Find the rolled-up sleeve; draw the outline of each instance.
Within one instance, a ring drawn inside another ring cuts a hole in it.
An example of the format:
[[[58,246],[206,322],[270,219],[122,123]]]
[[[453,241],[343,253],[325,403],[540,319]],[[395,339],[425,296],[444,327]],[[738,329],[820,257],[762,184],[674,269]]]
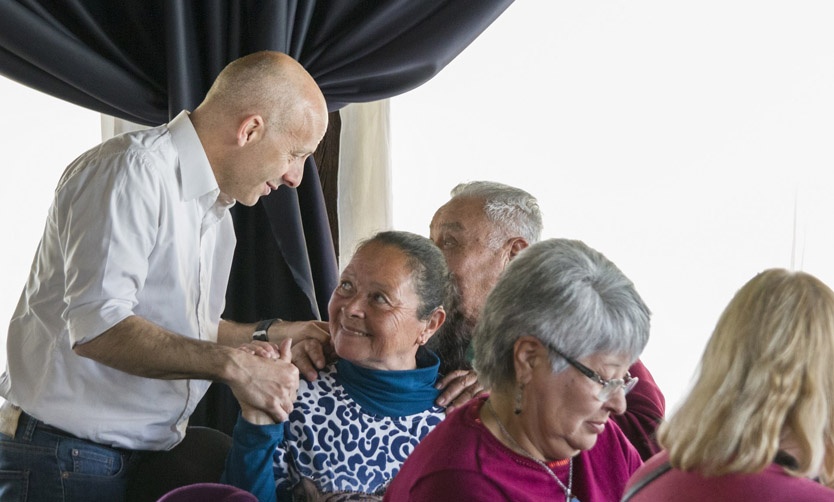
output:
[[[159,202],[167,199],[159,194],[163,189],[158,173],[144,162],[141,156],[134,154],[127,158],[123,154],[103,157],[97,164],[84,168],[95,171],[95,176],[87,175],[88,183],[73,185],[73,189],[60,192],[59,197],[66,198],[60,205],[68,209],[57,218],[58,236],[64,256],[66,319],[72,345],[89,341],[132,314],[148,274],[149,255],[154,251],[162,214]],[[121,164],[130,168],[116,168]]]

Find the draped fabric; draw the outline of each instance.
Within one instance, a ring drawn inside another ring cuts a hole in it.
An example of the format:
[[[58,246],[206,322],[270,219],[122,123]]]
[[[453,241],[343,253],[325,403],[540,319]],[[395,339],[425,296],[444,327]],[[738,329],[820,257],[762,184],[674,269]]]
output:
[[[339,155],[339,198],[337,202],[340,239],[337,243],[340,267],[344,267],[350,260],[358,243],[379,231],[391,229],[393,224],[393,200],[392,193],[393,175],[391,166],[390,109],[390,100],[381,100],[370,103],[358,103],[349,105],[340,110],[342,125],[341,141],[344,145]]]
[[[256,0],[7,0],[0,3],[0,75],[72,103],[139,124],[156,125],[167,121],[183,109],[193,109],[202,99],[214,78],[228,62],[248,53],[266,49],[285,52],[303,64],[320,85],[332,112],[348,103],[373,101],[397,95],[420,85],[440,71],[508,7],[512,0],[380,0],[376,1]],[[304,179],[298,189],[281,188],[250,208],[237,205],[233,210],[238,243],[227,299],[226,318],[246,322],[274,316],[292,320],[324,318],[327,314],[326,303],[339,275],[319,180],[312,157],[305,167]]]
[[[318,82],[332,111],[348,103],[374,101],[403,93],[429,80],[481,33],[513,0],[380,0],[369,2],[350,1],[184,0],[9,0],[0,3],[0,73],[21,83],[75,104],[136,123],[154,126],[199,103],[216,75],[230,60],[261,49],[284,51],[302,63]]]

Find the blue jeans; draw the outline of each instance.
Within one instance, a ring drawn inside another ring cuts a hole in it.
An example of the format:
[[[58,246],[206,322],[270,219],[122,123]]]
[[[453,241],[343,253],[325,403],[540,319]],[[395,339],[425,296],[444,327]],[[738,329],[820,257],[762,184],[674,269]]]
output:
[[[4,502],[69,502],[124,501],[128,474],[139,460],[143,452],[116,449],[78,438],[68,433],[44,424],[25,413],[21,413],[14,438],[0,433],[0,499]]]

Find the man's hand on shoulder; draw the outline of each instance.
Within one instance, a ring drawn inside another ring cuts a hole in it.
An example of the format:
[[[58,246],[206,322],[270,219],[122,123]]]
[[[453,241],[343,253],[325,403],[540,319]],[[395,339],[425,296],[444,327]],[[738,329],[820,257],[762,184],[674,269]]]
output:
[[[436,386],[442,392],[436,401],[437,406],[445,406],[447,414],[476,396],[484,392],[484,388],[477,378],[477,373],[473,370],[456,370],[445,376]]]
[[[291,322],[285,321],[273,324],[274,328],[270,329],[270,340],[277,340],[293,339],[291,362],[296,366],[303,377],[309,381],[315,381],[318,376],[318,371],[324,368],[328,361],[335,359],[335,353],[333,349],[329,332],[329,323],[321,321],[305,321]]]
[[[303,378],[311,382],[316,380],[318,376],[318,371],[324,368],[327,363],[335,360],[336,356],[330,339],[323,343],[313,339],[306,339],[293,345],[292,350],[292,363],[297,367]]]
[[[294,345],[304,340],[310,339],[319,341],[321,343],[329,342],[330,338],[329,329],[329,323],[322,321],[312,320],[310,321],[285,321],[273,323],[269,330],[269,339],[273,342],[279,343],[288,338],[292,340]]]

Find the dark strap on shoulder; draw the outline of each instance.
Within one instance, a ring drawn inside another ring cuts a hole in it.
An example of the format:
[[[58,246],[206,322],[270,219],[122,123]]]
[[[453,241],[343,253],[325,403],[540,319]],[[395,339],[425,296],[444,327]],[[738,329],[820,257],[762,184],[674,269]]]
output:
[[[623,495],[621,502],[627,502],[637,493],[650,483],[671,469],[671,465],[668,460],[657,466],[657,467],[631,486],[629,490]]]

